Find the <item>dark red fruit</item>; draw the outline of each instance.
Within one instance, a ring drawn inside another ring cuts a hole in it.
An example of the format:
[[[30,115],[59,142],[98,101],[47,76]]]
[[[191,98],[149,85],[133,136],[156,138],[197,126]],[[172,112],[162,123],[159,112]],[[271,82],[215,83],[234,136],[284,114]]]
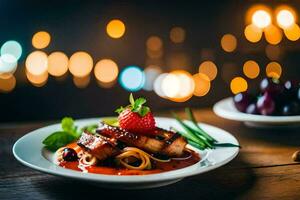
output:
[[[284,88],[282,84],[281,85],[278,79],[270,78],[265,78],[261,81],[260,86],[261,92],[265,93],[266,92],[270,93],[268,94],[274,96],[275,96],[283,92]]]
[[[63,160],[68,161],[76,161],[78,158],[77,154],[75,150],[71,148],[65,148],[63,151],[62,158],[63,156]]]
[[[256,103],[251,103],[248,107],[247,106],[246,113],[251,114],[259,114],[259,112],[257,108]]]
[[[259,98],[256,105],[258,110],[260,114],[265,115],[271,115],[275,113],[275,101],[274,101],[272,96],[267,92],[265,92],[264,95]]]
[[[292,102],[291,102],[287,104],[282,107],[282,115],[288,116],[292,115],[296,115],[300,114],[300,106],[298,102],[294,101]]]
[[[252,103],[253,97],[247,93],[245,92],[241,93],[239,93],[235,95],[233,101],[234,99],[234,104],[238,111],[239,110],[241,112],[246,112],[247,107]]]

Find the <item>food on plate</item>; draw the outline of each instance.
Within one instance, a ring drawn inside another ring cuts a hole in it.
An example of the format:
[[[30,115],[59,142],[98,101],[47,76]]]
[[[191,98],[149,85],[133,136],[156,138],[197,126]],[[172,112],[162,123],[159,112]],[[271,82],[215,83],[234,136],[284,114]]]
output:
[[[181,126],[183,130],[177,130],[171,127],[167,130],[157,127],[154,117],[149,107],[145,106],[146,99],[142,98],[134,99],[132,93],[129,99],[130,105],[115,110],[120,115],[116,118],[104,118],[97,124],[91,124],[80,129],[75,124],[72,118],[64,118],[61,123],[62,127],[61,131],[54,132],[43,141],[46,147],[50,150],[55,151],[55,163],[60,166],[66,168],[84,172],[115,175],[143,175],[168,171],[182,168],[190,166],[200,161],[200,155],[190,147],[192,146],[201,150],[222,147],[239,147],[238,145],[227,143],[219,143],[202,129],[195,120],[193,113],[189,108],[185,110],[191,121],[191,124],[180,119],[177,115],[173,113],[176,119]],[[188,142],[191,146],[187,146]]]
[[[285,116],[300,115],[300,85],[298,81],[294,81],[288,80],[286,82],[282,82],[278,79],[274,78],[264,78],[260,84],[260,90],[257,95],[253,95],[247,92],[237,93],[233,98],[234,104],[237,110],[250,114],[255,114],[277,116]]]

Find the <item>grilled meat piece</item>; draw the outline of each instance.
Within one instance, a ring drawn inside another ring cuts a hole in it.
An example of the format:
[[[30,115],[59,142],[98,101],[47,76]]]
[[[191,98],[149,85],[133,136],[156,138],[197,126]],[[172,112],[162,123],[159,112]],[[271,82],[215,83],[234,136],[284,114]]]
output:
[[[100,160],[104,160],[107,158],[115,155],[118,154],[118,149],[116,148],[116,144],[113,139],[106,138],[101,136],[97,136],[87,132],[88,131],[84,131],[81,136],[77,143],[79,146],[83,148],[98,159]]]
[[[131,133],[125,130],[118,127],[113,127],[101,122],[96,132],[106,137],[113,138],[121,141],[130,146],[134,146],[142,149],[149,152],[154,153],[160,153],[165,154],[169,156],[178,156],[182,155],[184,149],[187,143],[183,137],[174,132],[168,131],[162,129],[158,129],[158,131],[155,137],[160,136],[160,139],[157,139],[142,135]]]

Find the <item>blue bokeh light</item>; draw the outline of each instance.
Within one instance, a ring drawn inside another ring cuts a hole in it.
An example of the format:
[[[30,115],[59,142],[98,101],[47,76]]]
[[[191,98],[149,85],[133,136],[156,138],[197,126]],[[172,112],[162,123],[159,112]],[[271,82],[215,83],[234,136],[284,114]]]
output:
[[[17,61],[21,56],[22,54],[22,48],[20,44],[17,41],[11,40],[6,42],[2,45],[1,50],[1,56],[6,55],[4,54],[9,54],[15,57]]]
[[[119,80],[120,85],[125,89],[132,92],[140,90],[144,85],[145,83],[145,75],[141,68],[140,68],[136,66],[128,66],[124,69],[123,69],[120,75]]]

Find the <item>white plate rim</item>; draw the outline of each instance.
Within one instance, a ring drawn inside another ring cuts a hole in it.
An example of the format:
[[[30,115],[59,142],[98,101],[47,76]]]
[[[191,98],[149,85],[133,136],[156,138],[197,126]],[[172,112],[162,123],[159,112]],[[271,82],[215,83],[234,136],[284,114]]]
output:
[[[275,123],[279,124],[286,123],[300,123],[300,115],[294,116],[268,116],[258,115],[243,113],[234,108],[233,101],[233,97],[229,97],[224,99],[223,99],[214,104],[213,109],[214,112],[219,116],[223,118],[224,118],[237,121],[242,121],[262,123]]]
[[[111,175],[107,175],[88,173],[83,173],[78,171],[67,169],[57,166],[53,163],[48,160],[38,152],[39,159],[41,159],[41,162],[47,166],[47,168],[33,164],[25,160],[19,155],[18,148],[20,148],[20,144],[28,137],[33,137],[40,131],[45,128],[50,128],[59,124],[52,125],[40,128],[29,133],[17,140],[13,146],[13,154],[17,160],[26,166],[45,173],[60,176],[96,182],[109,183],[137,183],[141,182],[146,183],[155,182],[159,182],[172,180],[179,179],[203,173],[217,168],[222,166],[226,164],[236,157],[240,149],[236,147],[231,147],[223,148],[232,151],[231,155],[225,159],[221,162],[217,163],[204,167],[200,171],[198,166],[195,170],[194,165],[181,169],[156,174],[144,175],[135,175],[125,176]],[[238,145],[239,144],[236,138],[225,130],[216,127],[208,124],[201,123],[202,128],[207,129],[207,128],[217,130],[225,135],[232,140],[232,142]],[[86,119],[76,120],[76,123],[80,122],[85,123],[93,121],[95,122],[102,118],[92,118],[90,119]],[[169,120],[176,121],[171,118],[159,117],[155,117],[156,121],[165,120]],[[208,159],[213,159],[214,151],[221,150],[219,149],[215,150],[210,150]],[[43,150],[39,147],[40,151]],[[189,169],[190,171],[186,170]]]

